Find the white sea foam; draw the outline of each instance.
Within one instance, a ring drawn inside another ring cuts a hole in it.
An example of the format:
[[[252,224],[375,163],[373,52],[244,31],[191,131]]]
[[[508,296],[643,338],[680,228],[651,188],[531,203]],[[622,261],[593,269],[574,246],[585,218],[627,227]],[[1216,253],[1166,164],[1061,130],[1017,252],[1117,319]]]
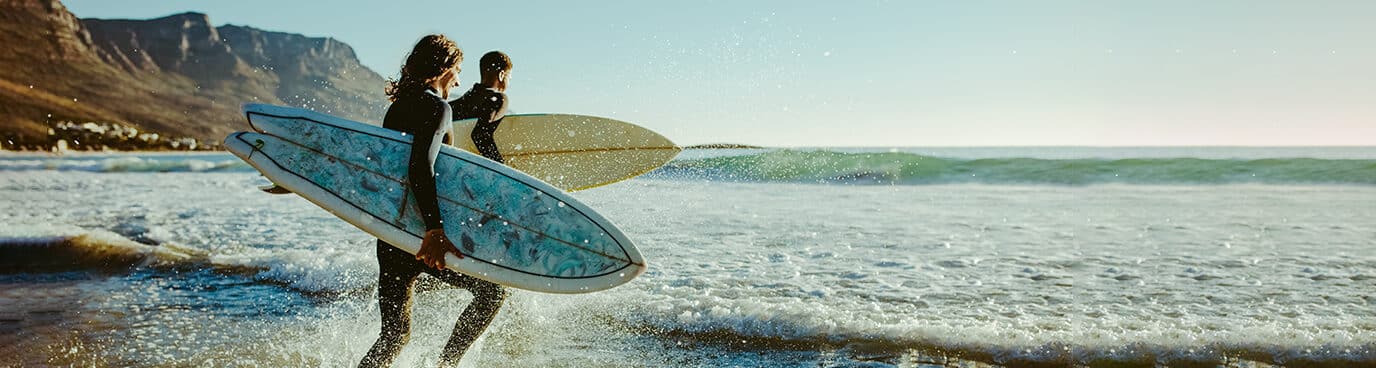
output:
[[[75,171],[117,173],[162,172],[208,172],[225,171],[252,172],[251,166],[227,154],[198,154],[194,155],[158,155],[148,156],[110,155],[42,156],[33,155],[15,156],[0,156],[0,172],[9,171]]]
[[[767,352],[812,345],[820,350],[866,346],[865,351],[939,350],[992,361],[1151,361],[1206,360],[1225,354],[1272,362],[1311,360],[1373,361],[1376,306],[1367,291],[1376,285],[1376,257],[1370,251],[1376,231],[1376,189],[1350,186],[1144,186],[1044,187],[969,185],[895,186],[841,186],[786,184],[733,184],[690,181],[638,180],[577,194],[623,228],[650,261],[650,271],[635,282],[603,293],[573,296],[517,293],[492,329],[478,361],[547,365],[599,364],[589,351],[627,361],[651,359],[650,365],[747,364],[663,348],[644,339],[665,336],[725,345],[757,344]],[[0,174],[0,237],[40,239],[98,233],[135,248],[174,245],[205,257],[193,264],[306,293],[332,295],[312,310],[292,311],[296,319],[247,322],[247,328],[294,331],[236,351],[259,351],[258,364],[353,365],[376,336],[377,310],[370,292],[376,277],[372,238],[296,196],[271,196],[255,189],[266,182],[250,173],[189,172],[116,175],[83,172],[27,171]],[[427,365],[468,297],[461,292],[422,293],[416,305],[417,333],[401,361]],[[206,363],[185,354],[186,364]]]

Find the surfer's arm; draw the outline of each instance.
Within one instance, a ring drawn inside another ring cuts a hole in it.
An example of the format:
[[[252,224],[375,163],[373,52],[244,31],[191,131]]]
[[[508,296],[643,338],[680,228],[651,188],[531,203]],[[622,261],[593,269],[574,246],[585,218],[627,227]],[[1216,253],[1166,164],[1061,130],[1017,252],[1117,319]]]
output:
[[[481,155],[498,162],[504,162],[492,136],[505,113],[507,102],[505,95],[501,93],[495,93],[481,101],[480,114],[471,135],[473,142]]]
[[[444,232],[442,217],[439,209],[434,167],[440,142],[448,132],[442,105],[426,118],[413,140],[408,173],[408,180],[412,193],[417,200],[419,211],[426,228],[420,249],[416,254],[416,259],[431,267],[439,269],[444,267],[444,254],[452,252],[459,258],[463,258],[462,254],[457,251]]]
[[[480,123],[487,123],[496,122],[503,118],[507,109],[507,99],[505,93],[494,92],[482,101],[482,108],[478,118]]]
[[[412,193],[417,199],[419,211],[427,231],[444,228],[438,206],[433,157],[430,153],[436,148],[436,139],[445,133],[439,131],[443,126],[436,117],[440,115],[438,111],[424,121],[420,129],[416,130],[409,159],[408,182]]]

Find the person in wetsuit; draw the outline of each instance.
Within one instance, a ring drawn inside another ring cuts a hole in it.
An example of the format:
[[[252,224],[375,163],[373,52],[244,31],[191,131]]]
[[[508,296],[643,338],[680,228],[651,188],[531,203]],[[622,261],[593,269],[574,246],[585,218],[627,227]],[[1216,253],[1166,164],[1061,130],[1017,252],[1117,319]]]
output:
[[[465,257],[453,245],[445,233],[438,205],[434,164],[441,144],[449,142],[448,134],[457,111],[485,111],[464,103],[447,104],[448,90],[457,85],[462,53],[453,41],[442,35],[429,35],[420,40],[409,55],[398,80],[390,83],[387,92],[392,102],[384,118],[384,127],[400,131],[414,137],[408,165],[407,183],[417,202],[426,229],[421,248],[414,256],[379,239],[376,244],[379,267],[378,296],[382,323],[380,336],[360,363],[360,367],[388,367],[409,339],[412,288],[420,274],[427,274],[448,284],[469,290],[473,295],[473,300],[464,310],[440,356],[440,366],[454,365],[493,319],[508,294],[506,288],[444,268],[445,255],[452,252],[459,258]],[[486,113],[490,118],[500,119],[501,113]]]
[[[499,51],[491,51],[482,56],[480,60],[481,80],[462,96],[451,102],[454,120],[473,119],[478,120],[471,134],[471,138],[482,156],[501,163],[503,159],[492,137],[507,109],[507,99],[504,93],[512,66],[509,56]]]

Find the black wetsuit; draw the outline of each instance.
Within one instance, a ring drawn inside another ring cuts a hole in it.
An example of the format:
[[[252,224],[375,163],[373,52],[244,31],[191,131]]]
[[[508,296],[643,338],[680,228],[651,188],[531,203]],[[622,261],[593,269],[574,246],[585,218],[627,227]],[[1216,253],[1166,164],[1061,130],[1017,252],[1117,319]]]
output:
[[[492,137],[501,120],[506,115],[507,101],[505,94],[476,83],[470,90],[460,97],[450,103],[452,108],[453,120],[471,119],[476,118],[478,121],[471,133],[471,137],[481,155],[498,162],[504,162]]]
[[[508,294],[502,286],[449,270],[436,270],[416,260],[414,256],[379,239],[377,243],[377,254],[379,265],[378,295],[382,325],[380,336],[359,367],[388,366],[409,338],[412,288],[420,274],[425,273],[449,284],[469,290],[474,296],[473,301],[464,309],[441,355],[441,364],[454,364],[493,319]],[[384,119],[384,127],[414,136],[408,168],[408,187],[417,199],[426,230],[442,228],[443,224],[439,211],[433,166],[441,144],[448,143],[451,119],[458,116],[457,111],[481,112],[486,110],[472,107],[461,99],[448,104],[431,90],[400,95],[389,108]],[[502,111],[484,115],[501,117]],[[504,107],[504,97],[499,99]],[[487,141],[491,141],[489,131]]]

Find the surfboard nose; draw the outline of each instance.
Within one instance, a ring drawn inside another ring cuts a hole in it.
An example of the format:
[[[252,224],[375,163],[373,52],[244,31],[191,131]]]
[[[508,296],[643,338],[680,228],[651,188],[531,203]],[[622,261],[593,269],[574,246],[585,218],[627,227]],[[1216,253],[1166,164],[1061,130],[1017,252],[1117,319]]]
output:
[[[301,134],[303,130],[310,126],[319,124],[323,122],[342,123],[348,125],[356,125],[369,126],[367,124],[337,117],[307,109],[254,103],[243,105],[243,111],[251,129],[254,132],[281,137],[286,137]]]
[[[261,146],[263,141],[257,138],[258,133],[248,132],[235,132],[226,136],[222,143],[226,150],[242,159],[248,160],[256,148]]]

